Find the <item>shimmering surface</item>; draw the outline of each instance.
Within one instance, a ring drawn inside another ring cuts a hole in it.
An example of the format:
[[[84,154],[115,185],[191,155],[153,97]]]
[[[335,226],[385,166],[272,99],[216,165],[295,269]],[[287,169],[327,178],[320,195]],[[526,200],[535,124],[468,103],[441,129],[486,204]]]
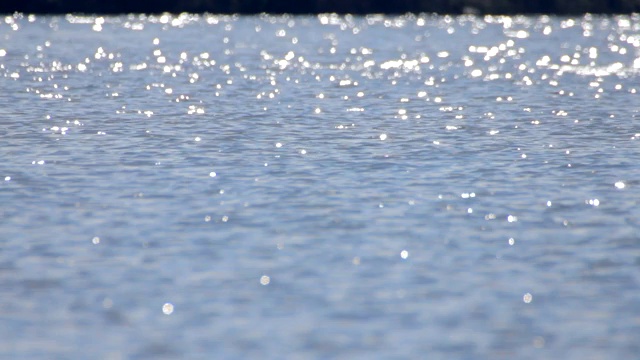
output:
[[[0,241],[0,355],[4,358],[197,358],[245,358],[630,359],[640,354],[640,112],[640,17],[628,17],[310,17],[164,16],[158,17],[6,17],[0,25]]]

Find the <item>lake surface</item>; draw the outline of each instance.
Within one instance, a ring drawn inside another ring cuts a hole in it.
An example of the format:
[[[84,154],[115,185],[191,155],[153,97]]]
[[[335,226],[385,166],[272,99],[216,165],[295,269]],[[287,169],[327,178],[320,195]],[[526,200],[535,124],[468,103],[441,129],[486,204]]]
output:
[[[242,17],[209,15],[93,17],[52,17],[17,15],[1,18],[0,39],[0,357],[19,359],[155,359],[159,358],[246,359],[632,359],[640,351],[640,16],[559,18],[555,17],[385,16]]]

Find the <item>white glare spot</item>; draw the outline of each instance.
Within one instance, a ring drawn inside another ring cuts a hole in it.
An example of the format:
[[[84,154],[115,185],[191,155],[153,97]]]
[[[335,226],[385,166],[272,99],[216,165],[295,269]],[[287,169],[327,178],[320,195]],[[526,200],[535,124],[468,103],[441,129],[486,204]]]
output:
[[[620,181],[619,181],[615,183],[614,186],[619,189],[624,189],[626,186],[624,182]],[[6,178],[5,179],[6,181]]]
[[[509,245],[512,246],[515,244],[515,239],[513,238],[509,238],[508,241]]]
[[[198,142],[202,140],[201,139],[200,137],[195,137],[194,141]]]
[[[284,145],[283,144],[278,142],[279,143],[277,143],[274,145],[278,148],[280,148]]]
[[[589,199],[588,202],[588,204],[593,206],[596,207],[600,205],[600,201],[597,199]]]
[[[547,201],[546,205],[548,206],[546,207],[551,207],[552,206],[552,202],[551,201]]]
[[[403,259],[407,259],[409,255],[408,251],[406,250],[402,250],[400,254],[401,258]]]
[[[383,134],[385,133],[382,134],[379,136],[380,140],[384,140],[383,141],[387,139],[387,134]]]
[[[113,300],[109,298],[105,298],[102,303],[103,307],[103,308],[108,309],[112,308],[113,304]]]
[[[93,237],[92,242],[95,246],[96,245],[100,243],[100,238],[96,236],[97,237]]]
[[[10,176],[6,176],[4,179],[4,181],[10,181],[11,179],[11,177]]]
[[[205,215],[204,221],[206,222],[210,222],[211,220],[211,216],[207,215],[206,217]]]
[[[510,215],[507,218],[508,222],[517,222],[518,220],[518,218],[516,216]]]
[[[163,313],[166,315],[170,315],[173,313],[174,309],[174,308],[173,304],[169,303],[165,303],[162,308]]]
[[[263,275],[260,279],[260,284],[263,285],[269,285],[270,281],[270,277],[266,275]]]
[[[210,172],[209,174],[210,178],[211,176],[212,178],[217,176],[216,172]]]
[[[300,154],[304,155],[308,153],[307,152],[305,149],[301,149],[303,150],[300,150]]]
[[[533,297],[532,296],[530,293],[525,293],[523,297],[523,301],[528,304],[529,303],[531,303]]]
[[[543,348],[545,345],[545,340],[543,337],[539,336],[538,336],[534,338],[533,343],[534,347],[537,348]]]

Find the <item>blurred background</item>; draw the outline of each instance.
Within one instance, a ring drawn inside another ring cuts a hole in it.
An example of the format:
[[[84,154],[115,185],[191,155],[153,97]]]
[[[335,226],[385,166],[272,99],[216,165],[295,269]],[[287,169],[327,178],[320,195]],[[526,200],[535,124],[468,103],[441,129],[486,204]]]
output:
[[[483,14],[487,13],[496,14],[540,13],[559,14],[604,13],[623,13],[640,12],[640,0],[540,0],[536,1],[524,0],[355,0],[173,0],[113,0],[109,1],[97,0],[2,0],[0,4],[0,13],[22,12],[27,13],[99,13],[103,14],[180,12],[239,13],[243,14],[260,13],[287,13],[300,14],[333,12],[358,14],[375,13],[401,14],[409,12],[418,13],[440,13],[457,14],[464,13]]]

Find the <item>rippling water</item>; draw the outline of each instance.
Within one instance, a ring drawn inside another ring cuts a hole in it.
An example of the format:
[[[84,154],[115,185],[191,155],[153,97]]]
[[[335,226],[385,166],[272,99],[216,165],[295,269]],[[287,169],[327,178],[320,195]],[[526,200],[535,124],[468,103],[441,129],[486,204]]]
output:
[[[407,16],[227,17],[210,15],[94,17],[41,17],[16,15],[4,18],[0,26],[0,282],[0,354],[5,358],[234,358],[625,359],[635,358],[640,350],[640,16],[559,18],[555,17],[463,17]]]

